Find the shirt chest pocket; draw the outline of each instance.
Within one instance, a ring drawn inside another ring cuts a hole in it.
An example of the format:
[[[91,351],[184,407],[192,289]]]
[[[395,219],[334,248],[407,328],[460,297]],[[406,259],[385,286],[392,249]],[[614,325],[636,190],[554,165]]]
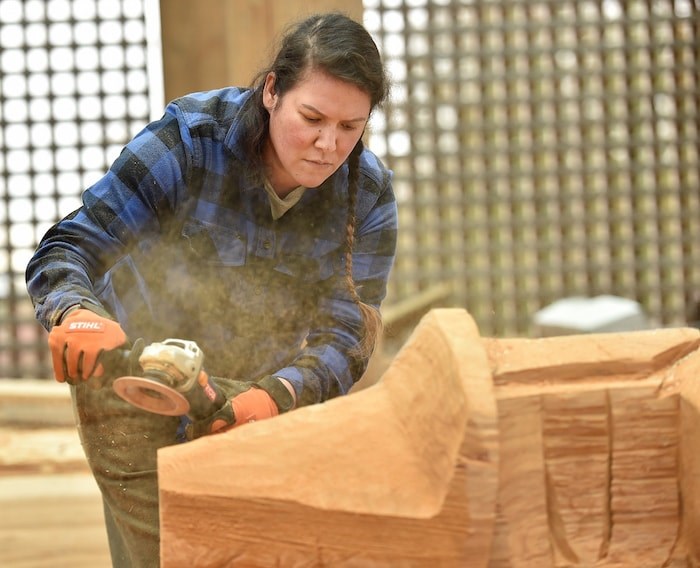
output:
[[[258,269],[260,265],[259,261],[270,267],[279,275],[285,275],[303,283],[312,283],[327,280],[335,274],[341,274],[344,269],[344,256],[342,244],[301,233],[280,233],[277,239],[266,241],[259,259],[255,252],[255,244],[259,239],[255,227],[241,221],[226,227],[189,219],[183,226],[182,235],[188,245],[189,252],[197,263],[203,263],[211,267],[241,267],[252,264]]]
[[[342,248],[340,244],[304,235],[300,237],[294,238],[290,236],[282,239],[277,250],[275,270],[293,277],[305,283],[312,283],[327,280],[334,275],[341,274],[344,269],[344,258]]]
[[[243,266],[246,261],[246,236],[243,228],[217,226],[190,220],[184,224],[181,235],[188,246],[188,251],[195,261],[215,266]]]

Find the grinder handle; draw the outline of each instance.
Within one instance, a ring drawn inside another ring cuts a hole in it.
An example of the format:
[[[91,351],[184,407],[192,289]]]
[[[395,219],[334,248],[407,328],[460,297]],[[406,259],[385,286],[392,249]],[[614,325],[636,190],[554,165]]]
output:
[[[103,365],[104,372],[102,376],[94,376],[89,379],[89,383],[92,388],[97,389],[103,388],[107,382],[111,383],[115,379],[124,376],[130,376],[136,374],[140,374],[140,366],[138,362],[139,357],[144,347],[144,342],[142,338],[139,338],[134,341],[133,345],[127,344],[123,347],[102,352],[99,358],[99,363]]]

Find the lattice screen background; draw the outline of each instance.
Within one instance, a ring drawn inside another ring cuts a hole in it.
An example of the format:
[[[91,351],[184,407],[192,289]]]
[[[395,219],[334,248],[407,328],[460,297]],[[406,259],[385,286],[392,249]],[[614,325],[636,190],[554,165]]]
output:
[[[446,302],[469,309],[484,335],[531,335],[533,313],[559,298],[613,294],[639,301],[656,326],[696,324],[700,292],[700,197],[699,192],[700,60],[698,3],[688,0],[472,0],[365,0],[365,23],[379,42],[395,81],[392,103],[373,120],[370,144],[395,171],[401,225],[399,253],[387,301],[398,302],[447,282],[453,290]],[[36,328],[26,296],[23,271],[34,245],[50,223],[71,210],[88,181],[102,172],[128,137],[149,119],[144,0],[0,0],[0,376],[48,376],[44,333]]]
[[[80,205],[80,192],[103,174],[129,138],[144,126],[150,115],[149,97],[157,84],[149,82],[144,0],[0,0],[0,377],[50,376],[44,331],[36,325],[24,282],[24,270],[37,242],[54,222]]]
[[[404,298],[444,281],[452,284],[454,304],[469,309],[484,334],[515,335],[532,333],[533,313],[556,300],[574,295],[614,294],[639,301],[655,325],[681,325],[695,320],[700,281],[700,202],[698,176],[699,75],[700,63],[698,5],[688,1],[599,0],[541,1],[432,1],[366,0],[366,23],[380,41],[397,83],[393,104],[375,127],[376,147],[386,149],[388,163],[397,172],[396,188],[400,197],[401,243],[390,298]]]

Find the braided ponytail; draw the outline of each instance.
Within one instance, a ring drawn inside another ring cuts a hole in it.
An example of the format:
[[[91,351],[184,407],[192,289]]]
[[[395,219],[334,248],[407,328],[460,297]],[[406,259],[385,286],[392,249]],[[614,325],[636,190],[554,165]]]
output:
[[[383,327],[381,315],[378,309],[363,302],[357,292],[352,274],[353,267],[352,252],[354,247],[356,219],[355,211],[359,186],[359,166],[360,156],[364,148],[361,138],[349,156],[348,161],[349,172],[348,177],[348,215],[346,225],[345,258],[345,279],[347,288],[350,295],[359,308],[363,324],[363,332],[360,343],[352,354],[362,357],[369,357],[372,353],[381,334]]]
[[[257,75],[251,86],[252,94],[248,103],[241,108],[238,118],[240,122],[241,146],[249,166],[249,173],[256,183],[261,183],[264,172],[263,151],[269,139],[269,113],[261,100],[266,77],[273,72],[275,77],[275,92],[281,98],[301,81],[309,70],[318,70],[356,86],[370,96],[370,111],[383,103],[389,95],[390,84],[376,44],[366,29],[358,22],[339,12],[330,12],[309,16],[287,30],[271,63]],[[359,160],[364,147],[360,139],[349,156],[348,205],[349,209],[346,228],[345,256],[346,260],[345,280],[348,292],[360,310],[363,325],[362,338],[353,355],[365,357],[371,354],[382,331],[382,322],[379,310],[363,302],[357,292],[352,275],[352,253],[355,236],[355,209],[359,187]]]

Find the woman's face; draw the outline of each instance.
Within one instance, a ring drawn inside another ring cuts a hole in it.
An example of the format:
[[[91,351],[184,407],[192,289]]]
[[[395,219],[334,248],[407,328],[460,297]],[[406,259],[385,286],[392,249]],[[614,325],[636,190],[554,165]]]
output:
[[[371,103],[369,95],[353,84],[340,80],[320,71],[311,70],[291,89],[282,98],[276,94],[274,73],[269,74],[264,83],[263,102],[270,115],[269,136],[264,153],[264,160],[269,180],[277,193],[282,197],[300,185],[309,188],[317,187],[342,165],[362,135],[369,117]]]

